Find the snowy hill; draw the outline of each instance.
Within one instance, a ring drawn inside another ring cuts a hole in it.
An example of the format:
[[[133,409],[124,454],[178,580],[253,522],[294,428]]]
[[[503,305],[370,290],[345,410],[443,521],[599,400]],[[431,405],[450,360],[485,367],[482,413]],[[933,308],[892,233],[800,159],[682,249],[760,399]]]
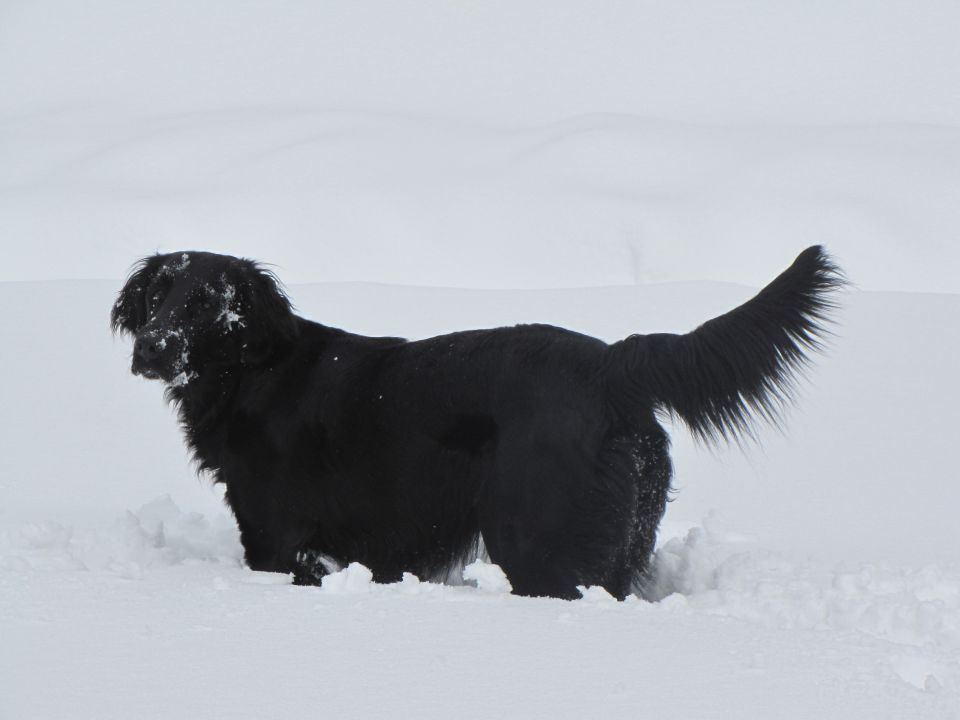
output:
[[[576,3],[492,2],[469,7],[446,3],[286,3],[281,11],[258,4],[165,2],[161,5],[103,0],[79,5],[61,0],[0,6],[0,233],[6,254],[0,280],[114,277],[136,257],[160,248],[200,247],[265,258],[281,267],[288,282],[353,281],[482,288],[576,287],[703,279],[760,286],[770,270],[810,243],[828,244],[865,289],[958,292],[956,227],[960,226],[960,73],[955,40],[960,7],[942,2],[776,3]]]
[[[0,390],[0,718],[534,717],[960,718],[960,486],[952,452],[960,387],[960,250],[960,59],[957,6],[942,2],[746,3],[432,3],[71,3],[53,0],[0,6]],[[319,590],[244,569],[236,529],[215,488],[194,474],[159,386],[129,375],[129,345],[109,334],[107,314],[129,264],[156,249],[207,248],[273,262],[302,315],[359,332],[423,337],[452,330],[536,321],[555,323],[613,341],[633,332],[683,331],[742,302],[812,243],[825,243],[852,279],[829,353],[817,359],[784,434],[765,429],[759,447],[698,449],[681,426],[673,428],[677,494],[661,527],[651,599],[616,604],[595,591],[576,602],[515,598],[490,585],[371,584],[362,568],[351,567]]]

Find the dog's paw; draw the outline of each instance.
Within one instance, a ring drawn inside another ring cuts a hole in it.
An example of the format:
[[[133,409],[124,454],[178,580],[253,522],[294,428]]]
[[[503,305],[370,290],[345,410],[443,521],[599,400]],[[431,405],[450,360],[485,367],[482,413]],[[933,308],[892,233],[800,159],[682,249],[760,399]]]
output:
[[[293,576],[293,584],[298,585],[320,585],[323,577],[331,573],[338,572],[341,568],[340,564],[328,555],[312,550],[305,550],[297,553],[295,557]]]

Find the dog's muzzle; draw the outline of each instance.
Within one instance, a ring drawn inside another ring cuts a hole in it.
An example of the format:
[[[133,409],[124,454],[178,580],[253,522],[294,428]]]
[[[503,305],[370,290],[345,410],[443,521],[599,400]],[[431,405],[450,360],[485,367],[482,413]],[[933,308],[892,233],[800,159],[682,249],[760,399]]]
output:
[[[180,357],[179,344],[175,336],[162,336],[157,333],[145,333],[137,337],[134,344],[131,371],[136,375],[140,375],[148,379],[169,379],[178,371],[173,367],[174,359]]]

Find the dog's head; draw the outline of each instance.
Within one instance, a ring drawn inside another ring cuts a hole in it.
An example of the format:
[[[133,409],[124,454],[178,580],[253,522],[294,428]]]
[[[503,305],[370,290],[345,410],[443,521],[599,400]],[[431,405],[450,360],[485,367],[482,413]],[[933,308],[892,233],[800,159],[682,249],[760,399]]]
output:
[[[199,377],[222,373],[238,366],[255,366],[266,362],[295,338],[297,325],[288,300],[273,275],[250,260],[204,252],[190,251],[151,256],[138,263],[120,292],[111,312],[112,330],[130,334],[134,340],[132,372],[150,379],[161,379],[173,387],[181,387]]]

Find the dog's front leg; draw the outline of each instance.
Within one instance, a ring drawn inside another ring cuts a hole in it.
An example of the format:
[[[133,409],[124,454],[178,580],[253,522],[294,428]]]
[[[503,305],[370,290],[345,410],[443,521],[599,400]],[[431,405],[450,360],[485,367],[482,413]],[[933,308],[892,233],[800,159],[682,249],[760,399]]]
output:
[[[293,576],[294,585],[320,585],[324,576],[339,571],[342,566],[329,556],[314,550],[306,549],[298,552],[295,557]]]

